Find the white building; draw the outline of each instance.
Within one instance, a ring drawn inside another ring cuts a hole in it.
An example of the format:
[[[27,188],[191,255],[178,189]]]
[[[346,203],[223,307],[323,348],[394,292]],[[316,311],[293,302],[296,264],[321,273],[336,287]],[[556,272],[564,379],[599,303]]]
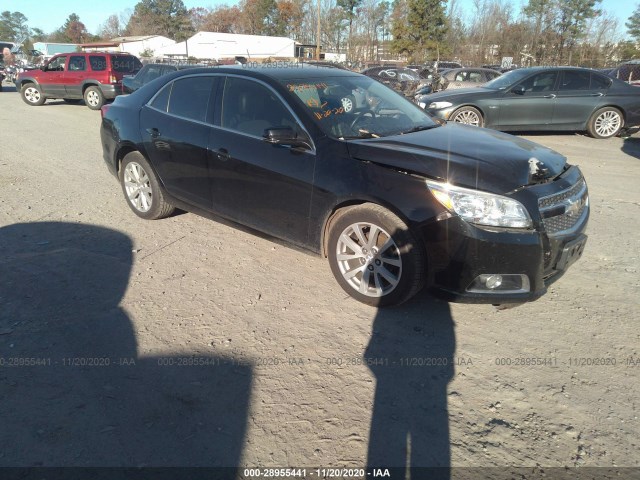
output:
[[[239,56],[249,59],[262,59],[271,57],[284,58],[293,58],[295,54],[295,42],[289,38],[268,36],[231,34],[227,33],[205,32],[198,32],[186,41],[163,47],[155,51],[155,56],[178,57],[184,58],[191,57],[199,59],[217,60]]]
[[[38,51],[43,54],[43,60],[45,61],[49,59],[55,55],[62,53],[72,53],[80,50],[80,44],[64,43],[42,42],[35,42],[33,45],[33,49]]]
[[[150,35],[146,36],[140,36],[118,37],[111,40],[112,42],[120,44],[120,51],[127,52],[139,57],[141,53],[146,51],[151,53],[152,56],[159,56],[159,51],[166,47],[176,44],[175,41],[166,37],[158,35]]]

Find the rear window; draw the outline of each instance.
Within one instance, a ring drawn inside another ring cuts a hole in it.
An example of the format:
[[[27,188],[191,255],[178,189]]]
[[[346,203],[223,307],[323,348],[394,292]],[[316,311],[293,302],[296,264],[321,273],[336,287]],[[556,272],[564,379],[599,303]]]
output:
[[[139,71],[142,67],[140,60],[136,57],[132,55],[111,55],[111,60],[112,70],[116,72],[125,73],[135,73]]]

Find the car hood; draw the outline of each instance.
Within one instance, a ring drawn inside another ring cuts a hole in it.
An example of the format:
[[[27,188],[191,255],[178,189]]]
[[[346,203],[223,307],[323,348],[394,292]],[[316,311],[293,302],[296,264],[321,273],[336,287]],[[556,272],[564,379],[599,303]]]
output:
[[[521,138],[492,130],[453,123],[419,132],[375,139],[348,140],[348,148],[351,156],[361,161],[366,161],[462,186],[500,194],[507,193],[525,185],[542,183],[562,173],[566,164],[566,158],[555,151]]]

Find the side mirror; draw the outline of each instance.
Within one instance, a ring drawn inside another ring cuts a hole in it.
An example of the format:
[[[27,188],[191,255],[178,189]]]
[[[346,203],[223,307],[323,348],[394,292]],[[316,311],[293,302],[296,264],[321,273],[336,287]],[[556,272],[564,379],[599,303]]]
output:
[[[521,85],[517,85],[510,91],[513,93],[519,95],[523,95],[525,92],[525,87]]]
[[[264,141],[276,145],[285,145],[295,147],[303,147],[309,149],[311,148],[310,142],[306,136],[300,136],[290,127],[272,127],[265,130],[263,135]]]

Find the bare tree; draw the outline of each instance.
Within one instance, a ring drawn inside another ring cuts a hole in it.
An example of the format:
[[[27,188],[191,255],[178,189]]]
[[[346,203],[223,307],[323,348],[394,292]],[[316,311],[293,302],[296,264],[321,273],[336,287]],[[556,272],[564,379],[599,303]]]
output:
[[[114,14],[109,16],[105,22],[100,26],[98,33],[99,36],[107,40],[122,36],[126,28],[121,24],[119,16]]]

